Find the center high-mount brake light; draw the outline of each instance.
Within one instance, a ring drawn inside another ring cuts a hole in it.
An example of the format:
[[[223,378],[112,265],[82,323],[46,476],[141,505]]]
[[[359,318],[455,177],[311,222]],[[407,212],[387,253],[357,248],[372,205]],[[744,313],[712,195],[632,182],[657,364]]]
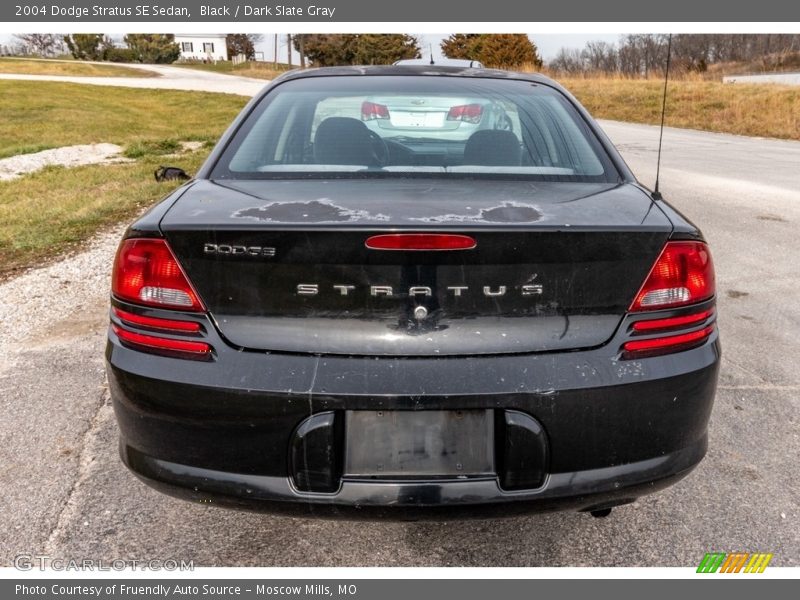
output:
[[[450,107],[447,117],[447,121],[460,121],[475,124],[480,122],[482,115],[483,107],[479,104],[470,104]]]
[[[137,304],[161,308],[180,309],[186,311],[201,312],[205,310],[203,305],[166,241],[159,238],[126,239],[121,244],[116,257],[112,278],[112,292],[117,298]]]
[[[382,234],[373,236],[367,239],[365,243],[367,248],[375,250],[413,251],[468,250],[476,247],[476,241],[470,236],[458,234],[446,234],[409,233],[405,234]]]
[[[361,108],[361,116],[363,121],[366,121],[380,119],[389,119],[390,117],[389,110],[387,106],[368,101],[363,101]]]
[[[712,298],[715,293],[715,276],[711,255],[706,244],[698,241],[668,241],[631,305],[630,312],[636,312],[669,308],[691,305]]]

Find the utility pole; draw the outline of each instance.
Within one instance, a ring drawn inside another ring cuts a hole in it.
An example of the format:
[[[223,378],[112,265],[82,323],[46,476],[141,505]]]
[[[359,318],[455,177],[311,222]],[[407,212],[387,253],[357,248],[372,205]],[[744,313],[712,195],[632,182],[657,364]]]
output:
[[[277,69],[278,61],[278,33],[274,34],[274,59],[273,63],[276,70]]]
[[[292,67],[292,36],[291,34],[287,34],[287,46],[288,64],[290,70]]]

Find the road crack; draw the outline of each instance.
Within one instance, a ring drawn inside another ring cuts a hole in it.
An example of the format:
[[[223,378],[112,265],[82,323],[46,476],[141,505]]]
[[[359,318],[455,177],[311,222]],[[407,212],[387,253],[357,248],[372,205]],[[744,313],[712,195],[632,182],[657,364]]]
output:
[[[104,382],[99,404],[81,438],[78,468],[75,478],[67,494],[62,508],[50,532],[44,545],[44,553],[49,556],[56,556],[60,540],[67,528],[80,517],[76,496],[90,476],[95,461],[94,448],[94,442],[103,426],[113,419],[113,411],[107,386]]]

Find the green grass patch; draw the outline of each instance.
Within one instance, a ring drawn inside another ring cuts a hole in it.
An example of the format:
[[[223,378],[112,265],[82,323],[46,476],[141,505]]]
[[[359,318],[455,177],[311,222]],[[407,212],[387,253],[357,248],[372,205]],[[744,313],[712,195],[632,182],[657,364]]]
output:
[[[145,140],[216,140],[246,103],[247,98],[235,95],[169,90],[133,89],[50,82],[12,81],[4,80],[0,85],[0,158],[68,145],[108,142],[126,147]]]
[[[0,182],[0,277],[58,255],[107,226],[132,218],[174,189],[176,182],[155,183],[153,172],[164,162],[163,155],[181,152],[179,140],[203,141],[202,150],[184,154],[168,161],[192,174],[196,171],[215,142],[246,102],[247,98],[233,95],[167,90],[143,90],[47,82],[1,81],[0,89],[0,158],[68,145],[109,142],[121,145],[128,157],[136,159],[133,163],[62,168],[52,167],[9,181]]]
[[[181,150],[181,145],[177,140],[171,139],[164,139],[160,140],[142,140],[131,143],[124,151],[123,154],[126,158],[136,159],[148,156],[158,156],[177,153]]]
[[[0,182],[0,278],[17,269],[33,265],[71,249],[76,244],[89,238],[100,229],[134,217],[173,190],[180,182],[155,182],[153,172],[160,164],[157,158],[147,157],[134,163],[107,165],[96,165],[71,168],[50,167],[16,180]],[[181,156],[180,165],[191,173],[195,172],[207,155],[207,151],[200,151]]]
[[[121,77],[133,77],[138,78],[159,77],[155,72],[112,64],[96,64],[79,61],[68,61],[49,59],[0,58],[0,73],[17,74],[76,76]]]
[[[34,144],[24,145],[14,147],[10,147],[0,150],[0,159],[22,154],[30,154],[53,148],[53,145],[43,144]]]

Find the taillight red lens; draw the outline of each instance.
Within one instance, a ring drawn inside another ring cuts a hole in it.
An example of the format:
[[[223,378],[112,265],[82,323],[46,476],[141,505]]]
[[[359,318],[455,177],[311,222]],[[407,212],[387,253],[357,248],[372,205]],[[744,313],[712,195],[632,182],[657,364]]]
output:
[[[126,324],[165,331],[184,333],[199,333],[201,329],[200,323],[193,321],[185,321],[170,319],[166,319],[135,314],[115,307],[113,309],[116,316]]]
[[[112,324],[112,329],[121,342],[139,349],[170,353],[182,358],[189,358],[210,359],[212,350],[210,345],[203,342],[156,337],[127,330]]]
[[[623,346],[627,358],[631,358],[635,355],[669,352],[696,345],[701,343],[710,336],[714,329],[714,325],[712,324],[702,329],[687,333],[664,337],[627,341]]]
[[[470,104],[451,107],[448,113],[447,118],[448,121],[461,121],[474,124],[479,123],[481,119],[483,108],[481,104]]]
[[[120,299],[143,305],[192,311],[201,311],[205,310],[199,298],[166,241],[162,239],[125,239],[120,246],[116,258],[112,278],[112,293]]]
[[[388,106],[368,101],[363,101],[361,109],[362,120],[366,121],[378,119],[389,119],[390,117]]]
[[[365,244],[368,249],[383,250],[430,251],[453,250],[468,250],[476,247],[476,242],[472,237],[458,234],[436,234],[412,233],[410,234],[384,234],[372,236],[366,240]]]
[[[705,243],[693,241],[671,241],[666,244],[630,307],[631,312],[661,309],[689,305],[709,299],[715,295],[715,275],[710,251]]]

